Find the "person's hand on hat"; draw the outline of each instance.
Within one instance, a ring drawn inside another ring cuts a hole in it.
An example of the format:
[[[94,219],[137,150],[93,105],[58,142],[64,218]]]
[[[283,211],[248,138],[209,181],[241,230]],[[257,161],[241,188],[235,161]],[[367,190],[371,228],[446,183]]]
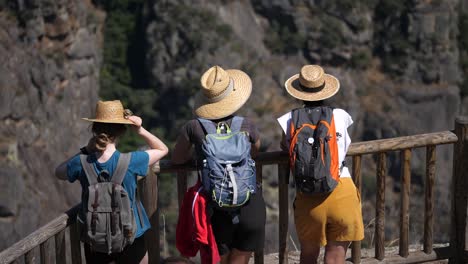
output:
[[[133,125],[132,126],[135,131],[137,131],[141,128],[142,124],[142,119],[138,116],[132,115],[125,118],[127,119],[133,123]]]

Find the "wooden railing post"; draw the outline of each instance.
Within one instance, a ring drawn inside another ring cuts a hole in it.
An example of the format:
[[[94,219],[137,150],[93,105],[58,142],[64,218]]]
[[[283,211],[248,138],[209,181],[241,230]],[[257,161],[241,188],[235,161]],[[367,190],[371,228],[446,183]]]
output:
[[[361,192],[362,185],[361,168],[361,155],[355,155],[357,156],[353,156],[352,171],[353,169],[352,175],[354,182],[359,193]],[[351,258],[353,263],[357,264],[361,263],[361,241],[356,241],[352,242],[352,254]]]
[[[450,244],[452,251],[450,263],[468,263],[468,233],[467,216],[468,208],[467,204],[468,192],[467,193],[468,185],[468,116],[457,117],[455,121],[455,133],[458,137],[458,141],[454,146],[453,167],[452,192],[451,235],[451,239]]]
[[[279,187],[279,264],[288,264],[288,255],[287,240],[288,236],[289,216],[288,188],[289,176],[290,171],[288,164],[278,164]]]
[[[386,166],[386,153],[378,153],[377,174],[377,183],[376,206],[376,210],[375,233],[375,258],[382,261],[385,257],[385,231],[384,233],[385,225],[385,200]]]
[[[51,244],[52,238],[50,238],[48,239],[40,245],[40,259],[41,259],[40,263],[43,264],[49,264],[53,262],[52,259],[52,255],[51,251],[52,249]]]
[[[60,263],[60,262],[64,263],[68,263],[66,257],[66,245],[65,232],[65,228],[55,235],[55,263]]]
[[[139,187],[141,186],[140,198],[144,206],[150,222],[151,228],[145,232],[145,243],[148,251],[149,263],[152,264],[156,264],[160,262],[159,218],[158,197],[158,178],[156,173],[160,172],[159,171],[159,164],[156,164],[149,172],[145,179],[140,182],[142,182]]]
[[[261,164],[257,163],[256,166],[256,179],[257,183],[259,183],[261,187],[262,188],[257,191],[262,192],[263,190],[263,175],[262,170],[263,166]],[[259,250],[255,251],[254,256],[254,263],[257,264],[263,264],[264,262],[264,252],[263,247]]]
[[[425,213],[424,220],[425,218],[424,227],[424,252],[427,254],[431,254],[433,250],[433,234],[434,212],[434,189],[436,166],[436,146],[432,145],[433,146],[427,146],[426,151],[426,170],[425,193]]]
[[[401,188],[401,198],[400,221],[400,232],[399,251],[399,255],[405,258],[409,256],[409,213],[410,197],[411,175],[411,168],[410,164],[411,160],[411,149],[406,149],[401,151],[401,182],[400,180]]]

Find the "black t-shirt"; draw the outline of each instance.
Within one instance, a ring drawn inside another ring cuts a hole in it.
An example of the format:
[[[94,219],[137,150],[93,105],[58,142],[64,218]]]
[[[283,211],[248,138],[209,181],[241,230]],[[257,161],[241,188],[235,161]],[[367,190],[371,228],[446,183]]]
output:
[[[194,145],[195,149],[195,153],[201,153],[201,148],[204,139],[206,135],[205,131],[198,119],[194,119],[187,122],[181,129],[179,135],[178,144],[184,141]],[[259,133],[256,127],[252,121],[247,118],[244,118],[240,130],[248,133],[249,137],[249,141],[254,144],[258,141],[259,137]],[[221,122],[226,122],[230,127],[232,121],[233,115],[225,118],[217,120],[213,120],[213,124],[216,126]],[[177,146],[176,144],[176,148],[180,147],[184,148],[184,146]]]

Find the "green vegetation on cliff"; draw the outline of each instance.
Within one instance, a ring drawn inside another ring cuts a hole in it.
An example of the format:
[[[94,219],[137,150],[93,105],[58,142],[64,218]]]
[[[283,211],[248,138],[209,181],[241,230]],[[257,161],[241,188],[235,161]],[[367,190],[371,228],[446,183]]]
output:
[[[118,99],[123,101],[124,105],[138,115],[142,116],[146,126],[151,118],[155,116],[155,112],[152,107],[152,102],[156,95],[154,91],[148,88],[144,71],[144,29],[142,25],[142,13],[145,0],[95,0],[94,3],[105,10],[107,14],[104,30],[104,37],[103,60],[100,76],[100,97],[104,100],[111,100]],[[135,148],[144,143],[140,138],[131,133],[127,133],[119,144],[122,151],[127,151]]]

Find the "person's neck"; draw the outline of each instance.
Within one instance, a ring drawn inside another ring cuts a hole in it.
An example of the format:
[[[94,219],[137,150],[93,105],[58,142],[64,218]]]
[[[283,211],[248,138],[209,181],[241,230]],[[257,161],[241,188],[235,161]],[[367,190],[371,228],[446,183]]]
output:
[[[113,155],[116,150],[116,148],[115,143],[109,143],[104,151],[96,153],[96,157],[98,161],[98,162],[102,163],[107,161]]]

